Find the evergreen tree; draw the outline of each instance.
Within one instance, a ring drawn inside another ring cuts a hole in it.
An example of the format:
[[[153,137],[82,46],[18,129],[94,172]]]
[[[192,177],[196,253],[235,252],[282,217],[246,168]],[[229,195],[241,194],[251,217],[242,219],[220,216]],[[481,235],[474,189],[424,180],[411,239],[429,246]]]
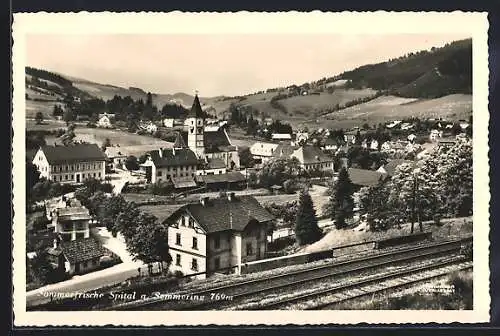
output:
[[[337,181],[330,184],[329,191],[330,196],[328,202],[325,207],[325,212],[334,222],[337,229],[346,228],[346,219],[351,218],[353,213],[354,204],[353,195],[353,186],[345,166],[340,171]]]
[[[298,244],[301,245],[309,244],[318,241],[322,236],[322,232],[318,225],[316,214],[311,197],[306,190],[302,190],[299,196],[298,208],[297,211],[295,227],[295,233]]]

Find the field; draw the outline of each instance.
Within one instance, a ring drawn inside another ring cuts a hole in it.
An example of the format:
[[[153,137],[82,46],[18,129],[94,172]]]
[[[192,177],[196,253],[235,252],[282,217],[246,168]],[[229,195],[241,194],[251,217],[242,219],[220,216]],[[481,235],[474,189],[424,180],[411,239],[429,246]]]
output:
[[[156,144],[167,147],[170,143],[159,139],[148,136],[135,134],[111,129],[89,128],[81,125],[77,125],[75,132],[76,137],[75,142],[80,140],[100,145],[104,142],[106,138],[110,138],[111,144],[119,144],[122,146],[130,146],[152,144],[150,145]],[[64,122],[51,121],[47,122],[42,125],[36,125],[33,120],[26,120],[26,128],[29,130],[53,130],[63,128],[65,130],[66,126]],[[52,144],[55,142],[60,143],[60,140],[51,136],[47,136],[46,140],[48,144]]]
[[[36,113],[40,111],[44,114],[44,119],[48,120],[51,119],[55,119],[52,115],[53,109],[56,103],[55,101],[46,102],[44,101],[40,101],[26,100],[26,118],[35,118]],[[29,96],[32,97],[32,95]]]
[[[435,99],[425,99],[403,98],[391,96],[385,96],[379,97],[369,102],[350,107],[337,112],[332,113],[326,116],[327,119],[337,120],[348,119],[365,119],[373,121],[386,120],[416,116],[421,117],[441,117],[455,119],[464,119],[472,112],[472,95],[456,94],[442,97]]]
[[[296,128],[301,127],[309,123],[321,123],[320,120],[316,120],[316,116],[321,113],[325,109],[334,107],[337,104],[344,104],[349,101],[374,95],[376,91],[369,89],[357,90],[351,89],[347,90],[338,88],[332,94],[322,93],[319,95],[310,95],[296,96],[280,100],[278,101],[287,108],[288,114],[272,107],[270,103],[270,99],[279,93],[275,92],[257,94],[249,96],[239,104],[242,106],[250,106],[269,116],[274,119],[278,119],[289,123]],[[316,125],[314,128],[321,127]]]

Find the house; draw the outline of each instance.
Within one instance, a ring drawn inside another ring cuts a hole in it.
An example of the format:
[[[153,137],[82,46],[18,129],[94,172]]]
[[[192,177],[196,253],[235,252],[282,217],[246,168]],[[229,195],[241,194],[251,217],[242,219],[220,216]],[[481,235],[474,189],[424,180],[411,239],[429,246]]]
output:
[[[400,130],[409,130],[413,128],[415,126],[411,123],[402,123],[400,128],[402,129]]]
[[[99,147],[95,144],[86,144],[79,143],[66,146],[43,146],[39,148],[32,162],[37,167],[40,172],[40,176],[55,182],[66,183],[80,183],[89,178],[104,179],[105,175],[105,165],[106,157]]]
[[[381,145],[381,151],[386,152],[392,151],[390,150],[392,149],[391,142],[387,141],[386,141]]]
[[[185,177],[187,176],[194,177],[198,168],[199,160],[194,151],[187,147],[179,133],[178,132],[173,148],[166,149],[162,148],[148,152],[146,161],[140,165],[141,170],[145,171],[147,183],[153,183],[172,180],[172,178]]]
[[[436,141],[443,136],[443,131],[440,131],[436,129],[431,129],[429,137],[430,141]]]
[[[270,160],[273,156],[274,152],[279,145],[274,143],[256,142],[250,148],[250,153],[251,153],[256,164],[262,164]]]
[[[196,176],[203,175],[216,175],[223,174],[227,173],[227,168],[225,164],[221,159],[215,158],[213,159],[209,159],[206,163],[202,164],[199,165],[198,169],[195,174]]]
[[[416,137],[416,135],[414,134],[410,134],[409,136],[408,134],[407,140],[411,143],[413,143],[415,141]]]
[[[327,138],[323,143],[322,148],[324,150],[332,151],[336,151],[339,147],[341,145],[338,139],[331,138]]]
[[[48,249],[49,258],[54,266],[62,269],[70,275],[86,273],[99,267],[101,258],[110,253],[98,243],[90,234],[89,226],[91,218],[88,210],[77,202],[69,199],[65,203],[65,207],[59,207],[52,212],[52,225],[55,235],[53,246]]]
[[[243,174],[238,171],[230,171],[232,172],[221,173],[223,174],[202,175],[198,175],[194,178],[198,185],[205,186],[207,190],[215,191],[234,190],[243,190],[246,186],[246,178]]]
[[[66,242],[60,241],[56,238],[52,247],[48,249],[49,260],[55,267],[60,268],[70,275],[81,274],[87,273],[100,267],[103,257],[110,255],[110,251],[101,246],[96,239],[92,237],[76,240]]]
[[[155,206],[143,207],[142,210],[155,215],[159,221],[168,227],[167,235],[169,250],[172,258],[171,271],[181,271],[184,275],[197,274],[196,278],[204,278],[218,272],[222,273],[239,272],[243,263],[263,259],[267,250],[267,242],[266,233],[274,218],[253,196],[236,196],[231,192],[225,196],[211,199],[207,197],[201,198],[199,202],[182,205],[176,209],[167,211],[161,206]]]
[[[439,147],[448,147],[452,146],[456,144],[456,138],[442,138],[438,139],[437,143]]]
[[[291,157],[292,153],[300,147],[296,146],[292,146],[291,144],[287,143],[280,143],[275,149],[273,153],[273,158],[277,159],[279,158],[283,158],[287,159]]]
[[[107,128],[111,128],[113,127],[112,122],[113,119],[114,121],[115,115],[113,114],[109,114],[105,113],[103,114],[99,114],[98,120],[96,125],[98,126],[96,127]]]
[[[141,121],[139,125],[139,129],[148,133],[152,134],[156,132],[157,132],[158,128],[157,125],[156,125],[150,121]]]
[[[402,123],[402,121],[400,120],[395,120],[386,125],[386,128],[391,129]]]
[[[169,128],[173,128],[174,126],[175,119],[173,118],[164,118],[163,121],[163,126]]]
[[[344,141],[348,144],[355,144],[356,142],[356,134],[351,133],[348,133],[344,134]]]
[[[291,140],[292,138],[291,134],[285,133],[273,133],[271,137],[272,140],[280,141]]]
[[[110,146],[105,149],[104,152],[109,162],[110,160],[114,168],[118,168],[122,169],[126,158],[130,156],[134,156],[139,159],[142,156],[148,152],[159,148],[158,144],[148,144],[146,145],[122,146],[118,145]],[[172,144],[167,142],[166,141],[162,147],[167,148],[171,148]]]
[[[387,178],[387,174],[377,171],[369,170],[354,168],[349,168],[348,171],[349,177],[353,184],[358,188],[369,186],[375,186],[379,183]]]
[[[415,161],[406,160],[402,159],[394,159],[390,161],[385,165],[383,165],[376,171],[385,174],[389,177],[393,176],[397,167],[403,164],[408,164],[415,165]]]
[[[334,159],[323,152],[317,147],[305,145],[300,147],[293,152],[290,156],[291,157],[297,158],[302,168],[307,171],[316,170],[325,171],[329,171],[333,172],[334,168]]]
[[[375,139],[373,139],[370,143],[370,150],[378,150],[379,142]]]

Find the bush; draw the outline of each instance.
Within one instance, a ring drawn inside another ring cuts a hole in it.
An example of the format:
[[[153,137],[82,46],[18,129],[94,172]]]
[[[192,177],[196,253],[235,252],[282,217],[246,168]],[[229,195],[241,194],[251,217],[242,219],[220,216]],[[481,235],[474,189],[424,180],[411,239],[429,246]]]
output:
[[[287,247],[292,246],[295,244],[295,237],[291,236],[287,236],[289,237],[285,237],[279,238],[275,240],[268,244],[268,251],[271,252],[275,251],[279,251]]]

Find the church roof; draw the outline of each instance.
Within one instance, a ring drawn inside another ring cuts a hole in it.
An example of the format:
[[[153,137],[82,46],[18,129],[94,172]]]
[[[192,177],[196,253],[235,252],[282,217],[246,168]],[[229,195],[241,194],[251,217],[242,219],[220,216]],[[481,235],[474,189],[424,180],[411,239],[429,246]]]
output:
[[[174,143],[173,148],[185,148],[187,147],[183,138],[179,131],[176,134],[176,138]]]
[[[191,109],[188,114],[188,117],[203,118],[203,111],[199,100],[198,95],[195,95],[193,103]]]

